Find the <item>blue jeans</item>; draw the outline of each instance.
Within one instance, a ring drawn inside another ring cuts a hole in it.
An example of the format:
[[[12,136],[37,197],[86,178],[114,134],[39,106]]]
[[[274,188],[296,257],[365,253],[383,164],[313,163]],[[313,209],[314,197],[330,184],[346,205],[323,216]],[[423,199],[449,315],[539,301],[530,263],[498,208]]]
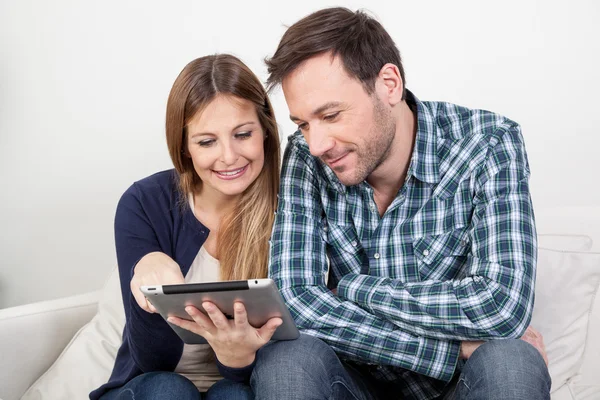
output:
[[[272,342],[263,347],[257,354],[257,363],[251,379],[251,383],[257,400],[301,400],[334,399],[367,400],[400,399],[401,389],[406,382],[381,382],[376,380],[360,367],[341,361],[330,347],[322,341],[307,335],[301,335],[298,340]],[[535,348],[522,340],[508,339],[490,341],[479,347],[467,362],[459,364],[463,369],[455,375],[455,382],[447,387],[439,399],[534,400],[541,399],[548,400],[551,383],[547,368],[541,356]]]
[[[224,379],[217,382],[205,393],[200,393],[194,384],[186,378],[176,373],[170,372],[150,372],[138,376],[133,379],[121,387],[112,389],[102,396],[100,400],[202,400],[250,400],[255,398],[250,386]]]

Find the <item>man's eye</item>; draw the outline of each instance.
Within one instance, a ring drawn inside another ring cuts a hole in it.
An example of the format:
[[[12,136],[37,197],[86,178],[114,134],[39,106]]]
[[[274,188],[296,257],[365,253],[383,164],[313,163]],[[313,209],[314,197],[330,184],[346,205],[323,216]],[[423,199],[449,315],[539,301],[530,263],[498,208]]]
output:
[[[339,114],[339,112],[335,112],[335,113],[325,115],[323,118],[324,120],[329,121],[333,121]]]
[[[235,134],[235,138],[244,139],[250,138],[252,135],[252,131],[247,131],[249,132],[242,132]]]
[[[297,128],[302,131],[307,129],[307,125],[308,126],[306,123],[302,123],[297,125]]]

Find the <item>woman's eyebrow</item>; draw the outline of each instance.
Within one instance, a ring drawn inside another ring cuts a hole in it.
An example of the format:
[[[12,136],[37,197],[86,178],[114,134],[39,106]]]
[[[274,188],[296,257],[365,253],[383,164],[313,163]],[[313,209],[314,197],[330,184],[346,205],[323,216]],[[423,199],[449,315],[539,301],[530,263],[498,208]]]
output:
[[[232,131],[237,129],[246,125],[250,125],[255,123],[255,121],[249,121],[236,125],[233,129],[232,127]],[[206,131],[204,132],[199,132],[193,133],[190,137],[192,138],[196,136],[203,135],[210,135],[214,133]]]

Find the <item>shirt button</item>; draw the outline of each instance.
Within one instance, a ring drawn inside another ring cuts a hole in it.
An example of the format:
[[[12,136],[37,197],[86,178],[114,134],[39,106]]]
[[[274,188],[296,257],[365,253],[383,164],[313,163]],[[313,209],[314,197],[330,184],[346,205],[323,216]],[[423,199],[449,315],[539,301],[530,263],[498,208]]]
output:
[[[373,212],[375,209],[375,208],[374,204],[370,204],[370,208]]]
[[[326,226],[324,226],[323,229],[326,233],[328,231],[328,227]]]
[[[460,243],[461,246],[466,246],[468,244],[467,240],[463,239],[462,239]]]
[[[427,249],[423,251],[423,255],[426,256],[430,255],[429,254],[429,249],[428,251]]]
[[[357,246],[357,242],[356,241],[352,241],[351,243],[353,247],[356,247]]]
[[[380,258],[380,254],[379,253],[375,253],[374,256],[375,259],[379,259]]]

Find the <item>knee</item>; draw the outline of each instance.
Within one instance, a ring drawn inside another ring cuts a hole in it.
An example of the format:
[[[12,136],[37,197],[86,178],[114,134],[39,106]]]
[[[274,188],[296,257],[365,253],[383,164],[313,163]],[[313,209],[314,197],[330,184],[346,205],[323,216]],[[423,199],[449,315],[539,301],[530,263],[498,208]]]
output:
[[[254,400],[254,395],[249,385],[225,379],[222,379],[211,386],[207,393],[205,398],[208,400],[213,399],[245,400]]]
[[[199,391],[191,381],[177,373],[171,372],[151,372],[143,375],[136,387],[144,391],[142,398],[155,399],[173,399],[198,400],[200,397]]]
[[[311,336],[302,334],[297,340],[272,342],[265,346],[257,352],[256,363],[251,380],[251,384],[258,398],[268,398],[257,394],[267,392],[272,393],[281,389],[284,393],[289,390],[298,394],[298,390],[309,387],[320,386],[322,382],[326,381],[331,373],[340,362],[332,348],[321,340]]]
[[[477,349],[466,363],[461,374],[461,380],[464,385],[482,388],[492,393],[504,393],[504,398],[519,399],[526,399],[549,398],[551,382],[546,364],[536,348],[521,339],[510,339],[508,340],[493,340],[485,343]]]
[[[547,371],[547,368],[541,355],[536,348],[524,341],[519,339],[510,339],[506,340],[493,340],[485,343],[476,350],[469,361],[473,360],[482,368],[490,368],[498,373],[503,373],[497,370],[506,370],[505,373],[517,374],[519,369],[526,369],[530,371]]]
[[[296,371],[296,373],[304,373],[313,371],[321,365],[325,365],[327,360],[337,357],[335,353],[331,347],[321,340],[312,336],[301,334],[298,339],[289,341],[282,341],[272,342],[265,346],[257,352],[257,359],[255,371],[268,370],[269,374],[287,371]]]

